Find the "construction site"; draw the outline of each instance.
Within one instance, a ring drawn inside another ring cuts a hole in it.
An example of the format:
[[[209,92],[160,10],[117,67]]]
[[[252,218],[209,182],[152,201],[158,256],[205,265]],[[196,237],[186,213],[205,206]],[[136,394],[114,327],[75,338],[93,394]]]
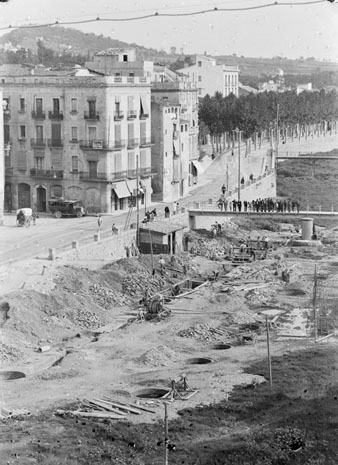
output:
[[[232,217],[225,220],[215,235],[212,229],[183,230],[176,253],[163,254],[130,252],[129,257],[106,261],[103,266],[83,255],[65,254],[52,262],[24,288],[3,295],[1,301],[1,427],[2,431],[1,462],[5,464],[228,464],[337,464],[334,435],[337,421],[337,360],[336,356],[338,317],[337,306],[338,234],[332,224],[316,225],[316,241],[312,236],[312,222],[255,220]],[[159,220],[154,228],[161,233],[164,227]],[[268,243],[258,240],[268,236]]]

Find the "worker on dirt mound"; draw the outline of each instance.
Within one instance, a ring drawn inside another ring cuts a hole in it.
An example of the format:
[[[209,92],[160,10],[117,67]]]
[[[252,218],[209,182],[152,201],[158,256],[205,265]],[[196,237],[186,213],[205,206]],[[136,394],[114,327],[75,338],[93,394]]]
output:
[[[165,272],[165,261],[162,255],[161,254],[159,260],[159,264],[160,272],[161,276],[164,276]]]

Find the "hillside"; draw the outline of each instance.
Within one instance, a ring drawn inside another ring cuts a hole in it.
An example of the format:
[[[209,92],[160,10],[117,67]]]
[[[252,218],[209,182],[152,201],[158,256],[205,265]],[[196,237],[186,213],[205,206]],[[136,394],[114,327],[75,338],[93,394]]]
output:
[[[256,76],[265,75],[269,76],[278,73],[279,68],[283,70],[285,74],[297,74],[309,75],[318,72],[338,72],[338,63],[317,60],[313,58],[301,59],[295,59],[295,60],[279,57],[267,58],[240,57],[232,55],[214,57],[221,62],[228,65],[239,65],[240,73],[244,75],[249,75]]]
[[[43,40],[44,46],[58,52],[66,52],[74,54],[84,54],[91,55],[96,52],[110,48],[119,48],[132,47],[136,48],[139,58],[147,59],[159,56],[161,53],[154,49],[149,49],[135,44],[131,44],[93,33],[85,33],[75,29],[58,26],[50,27],[47,26],[43,27],[28,29],[20,29],[14,30],[0,37],[0,46],[10,42],[14,46],[29,49],[35,54],[37,51],[37,39]]]

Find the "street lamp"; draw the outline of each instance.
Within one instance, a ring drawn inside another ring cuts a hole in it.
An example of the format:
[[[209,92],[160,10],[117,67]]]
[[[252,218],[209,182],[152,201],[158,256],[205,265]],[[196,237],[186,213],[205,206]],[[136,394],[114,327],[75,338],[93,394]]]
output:
[[[240,163],[241,155],[240,149],[241,139],[241,131],[237,128],[236,127],[235,131],[238,135],[238,201],[240,201],[241,195],[240,197],[241,183],[241,173],[240,175],[241,169]]]

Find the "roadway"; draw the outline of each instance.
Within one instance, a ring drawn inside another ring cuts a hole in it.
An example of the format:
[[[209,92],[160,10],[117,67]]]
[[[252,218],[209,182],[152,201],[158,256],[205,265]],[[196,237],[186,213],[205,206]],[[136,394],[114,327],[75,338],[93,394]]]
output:
[[[11,263],[35,257],[48,257],[48,248],[64,248],[75,240],[81,241],[92,237],[98,230],[96,217],[91,217],[59,219],[46,215],[41,215],[34,226],[27,228],[16,226],[16,218],[14,214],[5,214],[4,225],[0,227],[0,265]],[[227,182],[227,171],[228,169],[229,191],[238,185],[238,151],[236,147],[234,157],[229,150],[217,156],[203,174],[199,176],[198,184],[183,198],[179,200],[180,207],[187,207],[192,202],[203,202],[210,198],[218,198],[221,192],[221,186]],[[262,174],[263,159],[267,164],[266,152],[270,145],[266,144],[251,153],[248,157],[244,157],[244,146],[241,150],[241,175],[247,180],[252,172],[256,178]],[[283,150],[295,152],[315,151],[325,146],[325,150],[331,150],[338,147],[338,141],[337,134],[320,139],[311,139],[292,142],[288,140]],[[121,230],[125,225],[126,212],[103,215],[102,234],[106,235],[111,233],[112,222]],[[156,207],[159,217],[164,217],[164,207],[170,203],[150,204],[147,209]],[[140,209],[140,222],[144,216],[144,209]],[[131,221],[136,223],[136,212],[134,212]]]

